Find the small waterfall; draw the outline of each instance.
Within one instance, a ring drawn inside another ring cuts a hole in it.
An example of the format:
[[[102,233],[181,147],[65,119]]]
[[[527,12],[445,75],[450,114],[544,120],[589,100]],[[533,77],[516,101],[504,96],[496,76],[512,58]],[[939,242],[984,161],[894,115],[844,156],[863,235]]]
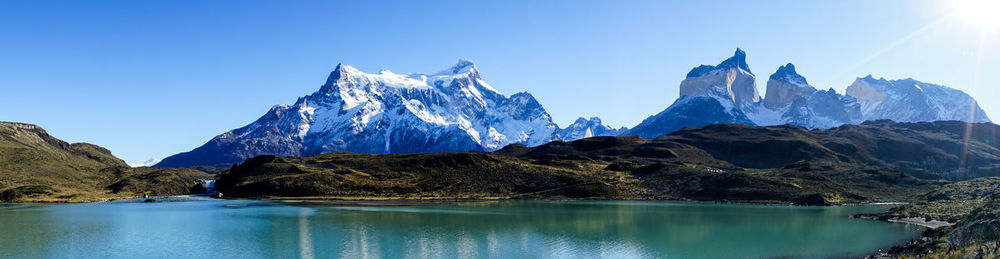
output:
[[[215,180],[203,180],[202,186],[203,185],[204,186],[206,190],[205,195],[213,195],[217,193],[217,192],[215,189]]]

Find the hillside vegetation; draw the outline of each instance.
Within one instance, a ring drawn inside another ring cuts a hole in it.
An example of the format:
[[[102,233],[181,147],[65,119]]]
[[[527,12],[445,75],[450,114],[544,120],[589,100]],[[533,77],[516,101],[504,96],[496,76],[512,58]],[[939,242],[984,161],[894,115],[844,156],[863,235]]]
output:
[[[858,125],[848,125],[826,130],[810,130],[794,126],[755,127],[736,124],[722,124],[684,129],[652,140],[635,137],[597,137],[568,142],[556,141],[536,147],[511,145],[492,153],[369,154],[337,153],[303,157],[260,156],[246,161],[219,175],[216,189],[237,196],[279,198],[359,199],[508,199],[512,198],[579,199],[669,199],[712,201],[770,202],[818,205],[906,200],[947,183],[949,179],[963,179],[998,174],[997,125],[987,123],[971,124],[954,121],[923,123],[895,123],[887,121],[873,121]]]
[[[131,168],[124,161],[113,156],[109,150],[95,145],[84,143],[70,144],[50,136],[40,127],[29,124],[9,122],[0,122],[0,202],[78,202],[95,201],[113,198],[135,197],[142,194],[161,195],[188,194],[188,189],[198,183],[200,179],[208,179],[212,176],[197,170],[187,169]]]

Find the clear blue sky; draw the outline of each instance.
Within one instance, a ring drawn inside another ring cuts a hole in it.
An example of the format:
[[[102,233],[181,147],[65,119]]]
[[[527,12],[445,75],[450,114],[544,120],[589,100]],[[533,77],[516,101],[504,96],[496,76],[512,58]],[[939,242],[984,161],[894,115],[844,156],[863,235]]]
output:
[[[88,142],[104,146],[129,162],[141,162],[151,157],[160,158],[197,147],[216,135],[252,122],[274,105],[294,102],[297,97],[317,91],[335,65],[342,62],[372,73],[383,67],[398,72],[438,72],[463,57],[475,61],[487,81],[507,95],[526,90],[536,96],[561,127],[581,116],[598,116],[613,126],[632,126],[667,107],[678,96],[678,85],[688,71],[699,64],[715,64],[731,55],[737,46],[747,51],[749,65],[758,78],[758,89],[763,95],[765,79],[781,65],[792,61],[813,86],[843,91],[855,78],[869,74],[890,79],[911,77],[960,89],[975,96],[992,119],[1000,121],[1000,104],[992,99],[1000,95],[1000,32],[981,33],[981,27],[960,17],[942,18],[952,11],[949,1],[884,0],[818,1],[384,1],[239,1],[0,1],[0,120],[33,123],[45,128],[54,136],[72,142]],[[977,59],[982,54],[980,87],[973,89]],[[983,53],[979,52],[980,35],[985,35]]]

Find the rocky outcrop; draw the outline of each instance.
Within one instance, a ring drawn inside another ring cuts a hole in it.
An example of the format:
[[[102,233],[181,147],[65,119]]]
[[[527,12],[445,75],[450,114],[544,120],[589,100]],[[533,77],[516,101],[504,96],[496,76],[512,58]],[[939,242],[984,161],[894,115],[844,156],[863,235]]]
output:
[[[789,63],[778,69],[775,73],[770,76],[766,86],[766,93],[765,98],[762,103],[765,107],[773,109],[786,107],[797,100],[808,98],[816,89],[807,83],[806,79],[797,73],[793,64]]]
[[[755,83],[755,76],[750,70],[746,62],[746,53],[738,48],[732,57],[725,60],[717,66],[702,65],[691,70],[687,75],[686,79],[680,84],[680,96],[705,96],[722,99],[727,99],[738,106],[742,107],[756,104],[760,101],[760,97],[757,91]]]
[[[632,135],[647,138],[655,138],[685,127],[694,127],[719,123],[741,123],[751,125],[755,125],[744,110],[757,110],[760,105],[760,98],[755,85],[755,76],[750,70],[746,62],[746,54],[742,49],[737,49],[733,56],[715,66],[703,65],[693,68],[681,83],[680,88],[680,97],[666,109],[655,115],[649,117],[628,131],[625,135]]]

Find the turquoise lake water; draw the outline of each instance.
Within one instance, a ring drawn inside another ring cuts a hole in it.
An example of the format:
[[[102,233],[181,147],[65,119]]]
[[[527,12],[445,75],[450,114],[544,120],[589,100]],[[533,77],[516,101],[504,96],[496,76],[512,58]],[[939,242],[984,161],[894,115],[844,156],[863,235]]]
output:
[[[55,205],[23,204],[0,205],[0,258],[335,258],[339,257],[356,258],[538,258],[687,258],[848,257],[872,253],[918,236],[921,229],[916,226],[848,218],[853,214],[886,210],[888,206],[811,207],[653,202],[562,202],[540,201],[461,202],[429,206],[351,206],[307,205],[256,201],[199,200],[195,201],[149,203],[100,203]]]

